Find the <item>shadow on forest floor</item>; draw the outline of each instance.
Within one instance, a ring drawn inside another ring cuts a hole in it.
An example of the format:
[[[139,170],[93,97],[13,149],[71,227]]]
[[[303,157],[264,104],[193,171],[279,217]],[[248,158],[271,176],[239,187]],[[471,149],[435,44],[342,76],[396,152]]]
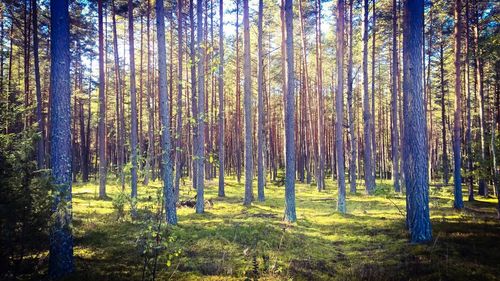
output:
[[[195,214],[192,208],[182,207],[178,209],[179,225],[167,229],[176,247],[182,250],[178,256],[161,253],[158,263],[158,280],[227,279],[241,280],[245,278],[269,280],[417,280],[496,280],[500,274],[500,223],[496,218],[495,199],[478,198],[477,202],[466,202],[467,208],[461,212],[453,210],[451,188],[430,188],[430,206],[434,240],[430,244],[414,245],[409,243],[404,217],[400,211],[405,210],[405,196],[392,192],[389,182],[380,182],[375,196],[367,196],[361,192],[347,195],[347,215],[336,213],[336,186],[329,181],[326,192],[318,193],[314,187],[297,183],[297,224],[283,223],[284,189],[270,183],[266,190],[266,202],[253,202],[251,207],[242,206],[244,187],[229,178],[225,198],[217,198],[217,182],[208,182],[205,198],[213,203],[203,215]],[[133,220],[129,218],[118,220],[111,201],[97,201],[94,194],[95,184],[74,185],[74,216],[75,250],[77,272],[68,280],[141,280],[144,261],[136,242],[148,225],[144,218],[152,217],[156,211],[154,198],[160,183],[154,183],[148,187],[140,186],[139,191],[139,219]],[[193,198],[195,193],[188,184],[183,187],[181,200]],[[116,186],[108,186],[109,195],[114,198],[121,190]]]

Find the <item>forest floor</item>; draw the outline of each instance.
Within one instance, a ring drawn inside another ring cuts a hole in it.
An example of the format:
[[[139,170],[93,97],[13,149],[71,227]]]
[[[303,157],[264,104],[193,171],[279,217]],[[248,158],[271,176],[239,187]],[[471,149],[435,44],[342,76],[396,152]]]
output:
[[[326,191],[318,193],[315,186],[297,183],[296,187],[297,223],[287,224],[282,221],[284,206],[284,187],[274,183],[268,183],[265,202],[255,202],[249,207],[243,206],[244,186],[232,178],[227,178],[226,198],[217,198],[217,180],[207,182],[205,199],[209,200],[205,214],[197,215],[191,207],[178,207],[179,226],[163,228],[162,244],[166,249],[161,250],[157,261],[156,280],[163,280],[354,280],[500,280],[500,225],[495,212],[496,198],[477,198],[476,202],[466,202],[466,209],[460,213],[453,209],[451,187],[432,187],[430,193],[430,206],[434,241],[423,245],[410,245],[404,217],[405,197],[392,191],[389,181],[379,181],[375,196],[366,196],[363,191],[347,195],[347,215],[336,213],[336,184],[327,179]],[[113,204],[121,190],[113,179],[108,181],[109,200],[96,200],[97,183],[74,184],[73,193],[76,273],[69,280],[143,280],[150,280],[155,257],[142,255],[144,240],[155,246],[154,232],[160,182],[155,182],[147,186],[139,186],[138,216],[134,220],[130,217],[127,204],[124,218],[117,219],[117,212]],[[194,198],[195,192],[186,181],[181,188],[181,201]],[[145,240],[140,237],[154,236]]]

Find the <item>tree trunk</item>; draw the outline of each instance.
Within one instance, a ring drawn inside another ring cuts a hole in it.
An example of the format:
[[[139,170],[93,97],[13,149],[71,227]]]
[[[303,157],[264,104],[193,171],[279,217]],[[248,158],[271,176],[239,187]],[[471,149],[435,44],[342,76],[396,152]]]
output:
[[[375,65],[376,67],[375,60],[375,50],[376,44],[375,46],[376,34],[376,11],[375,7],[376,5],[376,1],[372,1],[373,9],[373,14],[372,18],[373,22],[372,27],[372,62],[371,67],[372,65],[371,82],[371,122],[372,120],[371,129],[371,136],[372,152],[372,156],[374,176],[373,182],[375,183],[377,164],[376,166],[377,151],[376,138],[375,113]]]
[[[337,81],[337,87],[335,103],[336,116],[335,129],[336,136],[335,137],[335,143],[337,163],[338,197],[338,201],[337,208],[340,213],[345,214],[346,212],[346,199],[344,161],[344,149],[343,130],[344,112],[343,86],[344,80],[343,76],[344,56],[344,0],[338,0],[337,5],[337,11],[336,40],[337,44],[336,49],[336,59]],[[370,141],[370,135],[367,135],[368,145]]]
[[[407,191],[406,195],[407,201],[407,221],[412,243],[423,243],[431,240],[432,236],[429,213],[428,180],[427,142],[425,108],[422,84],[423,67],[422,52],[423,36],[422,38],[424,0],[417,1],[405,1],[404,8],[404,24],[405,28],[403,32],[403,67],[404,71],[403,80],[403,103],[404,119],[403,166]]]
[[[285,139],[285,153],[286,157],[285,176],[285,220],[289,222],[296,222],[295,195],[295,135],[295,104],[294,83],[295,79],[294,74],[294,61],[293,38],[293,0],[285,0],[284,9],[286,44],[286,84],[287,82],[284,107]]]
[[[197,0],[197,6],[196,4],[197,14],[197,52],[198,56],[197,60],[198,76],[197,86],[198,90],[198,104],[196,120],[197,120],[197,128],[195,160],[197,169],[197,177],[196,181],[197,189],[196,213],[204,213],[204,173],[205,167],[204,163],[205,159],[205,153],[204,148],[205,140],[204,131],[205,107],[204,70],[205,58],[204,33],[202,24],[203,12],[202,0]]]
[[[195,39],[194,32],[195,34],[194,15],[194,5],[193,0],[190,0],[189,12],[190,22],[190,30],[191,28],[190,37],[190,51],[191,69],[190,67],[191,75],[191,97],[192,113],[192,117],[195,121],[192,126],[193,132],[193,144],[192,151],[193,149],[192,166],[193,173],[192,180],[194,189],[197,189],[197,162],[195,157],[196,152],[197,140],[197,116],[198,108],[196,100],[196,93],[197,89],[196,78],[196,65],[194,62],[196,61],[195,46]]]
[[[123,169],[124,161],[124,133],[125,127],[124,116],[122,107],[123,99],[122,84],[120,70],[119,55],[117,34],[116,21],[116,9],[114,4],[114,0],[111,1],[112,8],[113,34],[113,47],[115,70],[115,80],[116,102],[116,111],[117,119],[116,123],[117,127],[117,160],[118,172],[120,177],[120,181],[122,190],[124,190],[125,186],[125,177]]]
[[[136,93],[135,68],[134,45],[134,39],[133,16],[133,4],[132,0],[128,0],[128,22],[129,44],[130,73],[130,88],[131,120],[131,135],[130,133],[131,159],[132,164],[131,171],[131,197],[136,199],[137,195],[137,159],[138,131],[137,108]]]
[[[225,118],[224,99],[224,47],[223,18],[223,0],[220,0],[219,11],[220,20],[219,25],[219,77],[218,75],[219,107],[218,125],[219,135],[219,144],[218,142],[219,150],[219,180],[218,197],[225,197],[224,183],[225,155],[225,151],[224,142],[225,138],[224,123]]]
[[[444,41],[445,40],[441,39],[440,44],[440,75],[441,83],[440,81],[441,93],[441,113],[442,117],[441,121],[442,129],[442,137],[443,153],[442,157],[443,165],[443,176],[444,184],[448,186],[449,178],[449,166],[447,142],[446,123],[446,103],[445,99],[446,95],[445,90],[445,80],[444,57]],[[441,29],[441,34],[443,34],[442,31]]]
[[[183,130],[182,125],[182,102],[183,80],[183,55],[182,57],[183,49],[183,43],[182,39],[183,37],[182,30],[183,26],[182,25],[183,17],[182,12],[183,2],[182,0],[178,0],[177,5],[178,35],[178,70],[177,93],[177,128],[176,139],[175,162],[175,179],[174,188],[175,198],[177,202],[179,198],[180,188],[180,180],[182,176],[182,133]]]
[[[472,137],[471,128],[472,124],[471,109],[471,93],[469,80],[470,76],[470,64],[469,41],[469,0],[466,0],[466,14],[465,18],[466,24],[465,50],[466,60],[465,87],[466,85],[466,120],[467,118],[466,137],[465,135],[466,140],[467,170],[469,174],[467,178],[468,194],[468,201],[474,201],[473,182],[473,178],[472,174],[473,168],[472,142]]]
[[[349,0],[349,5],[348,44],[348,57],[347,80],[347,97],[348,107],[347,105],[348,112],[349,134],[349,139],[350,143],[349,148],[350,149],[349,154],[350,154],[349,161],[349,171],[350,193],[356,193],[356,166],[357,150],[356,143],[357,143],[355,131],[355,120],[353,112],[353,76],[352,72],[353,62],[353,0]]]
[[[150,35],[150,19],[151,9],[149,1],[147,3],[146,20],[147,54],[147,83],[146,87],[147,95],[147,103],[146,101],[148,112],[148,138],[147,155],[145,168],[145,172],[144,185],[148,186],[151,173],[151,168],[154,168],[153,162],[154,160],[154,135],[153,131],[154,123],[153,100],[154,96],[151,88],[152,86],[152,72],[150,44],[151,40]]]
[[[397,0],[392,0],[392,32],[393,30],[392,39],[392,57],[393,61],[392,68],[392,78],[391,109],[392,127],[391,125],[392,155],[393,173],[392,177],[393,177],[394,188],[397,193],[401,191],[400,183],[399,164],[399,142],[398,107],[398,76],[399,60],[397,36],[398,30],[397,4]]]
[[[252,109],[252,100],[251,77],[250,43],[249,24],[249,13],[248,0],[243,0],[243,12],[244,46],[244,104],[245,138],[245,179],[245,195],[244,204],[249,205],[254,200],[253,195],[253,189],[252,185],[253,179],[253,144],[252,139],[253,135]]]
[[[98,1],[99,33],[99,114],[98,135],[99,157],[99,198],[104,200],[107,196],[106,191],[107,163],[106,154],[106,132],[105,117],[106,113],[105,94],[105,84],[104,61],[104,50],[103,17],[103,6],[102,0]]]
[[[162,172],[164,200],[166,213],[166,221],[168,224],[177,225],[176,202],[173,187],[173,172],[172,149],[170,126],[170,109],[167,94],[167,76],[166,69],[167,65],[166,60],[166,56],[164,10],[163,0],[157,0],[156,5],[157,40],[158,46],[159,89],[160,107],[160,117],[162,126],[161,131],[162,165],[163,167]],[[131,14],[132,11],[131,0],[129,0],[129,13]]]
[[[34,64],[35,80],[36,100],[37,98],[36,115],[38,130],[40,136],[37,143],[37,165],[38,169],[43,169],[45,166],[45,152],[44,135],[45,126],[43,117],[42,113],[43,109],[43,102],[42,98],[40,77],[39,62],[39,51],[38,28],[38,13],[37,4],[36,0],[31,1],[33,32],[33,46]],[[3,56],[2,58],[2,73],[3,71]],[[0,86],[0,92],[2,89]],[[3,76],[3,72],[1,75]]]
[[[363,26],[363,93],[363,107],[364,141],[364,168],[365,172],[364,175],[367,194],[372,194],[375,189],[375,178],[373,166],[374,160],[372,146],[372,124],[373,126],[372,117],[370,111],[370,104],[368,86],[368,7],[368,0],[364,0],[363,11],[364,15]]]
[[[241,101],[240,95],[241,97],[240,88],[241,83],[240,80],[240,66],[239,43],[239,10],[240,0],[236,0],[236,58],[235,56],[236,62],[236,81],[235,79],[236,87],[236,112],[235,116],[236,120],[235,129],[235,144],[236,168],[237,180],[239,184],[241,180],[241,131],[240,133],[241,125]]]
[[[454,169],[454,207],[457,209],[462,209],[463,207],[462,189],[461,166],[461,150],[462,112],[461,75],[461,35],[462,31],[461,20],[461,11],[462,7],[461,0],[455,0],[455,11],[454,9],[455,23],[454,33],[455,41],[454,49],[455,55],[455,106],[453,136],[453,147]]]
[[[53,182],[57,187],[52,208],[54,219],[51,232],[49,258],[49,276],[54,279],[58,279],[67,275],[74,271],[73,252],[73,238],[70,226],[72,218],[71,209],[71,183],[72,178],[71,171],[71,114],[70,101],[71,97],[70,84],[70,25],[68,7],[68,0],[51,0],[50,4],[51,42],[51,113],[51,165]]]
[[[485,126],[484,98],[482,67],[483,67],[482,62],[479,45],[479,17],[477,0],[474,0],[474,23],[473,27],[474,37],[475,61],[476,83],[476,92],[479,98],[479,115],[480,137],[481,159],[480,163],[479,184],[479,195],[488,196],[488,189],[484,176],[486,173],[486,167],[488,166],[486,162]]]
[[[265,200],[264,189],[265,180],[264,161],[264,145],[265,139],[264,118],[264,105],[263,92],[264,88],[263,81],[263,64],[264,56],[262,48],[262,38],[263,4],[263,0],[259,0],[258,17],[258,83],[258,126],[257,130],[258,150],[257,154],[258,174],[258,200],[262,202]]]

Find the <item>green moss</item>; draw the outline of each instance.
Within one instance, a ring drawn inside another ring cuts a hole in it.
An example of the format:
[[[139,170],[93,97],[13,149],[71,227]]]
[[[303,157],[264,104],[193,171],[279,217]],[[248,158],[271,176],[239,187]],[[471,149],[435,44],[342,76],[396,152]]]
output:
[[[409,244],[404,220],[405,196],[394,193],[389,181],[380,181],[374,197],[361,192],[347,195],[347,215],[336,213],[336,185],[328,180],[325,192],[318,193],[315,187],[298,183],[296,196],[298,223],[287,224],[282,221],[284,206],[284,187],[268,182],[265,202],[255,202],[249,207],[243,206],[244,187],[230,177],[226,180],[226,198],[217,198],[217,181],[208,181],[205,199],[213,201],[213,206],[207,206],[205,215],[195,214],[192,208],[178,207],[179,226],[169,228],[170,235],[175,236],[175,243],[182,251],[179,256],[172,257],[168,267],[166,252],[159,257],[159,279],[188,280],[240,280],[257,276],[262,280],[400,280],[412,279],[494,280],[500,273],[497,263],[500,259],[500,224],[495,218],[494,200],[480,198],[467,206],[466,211],[458,212],[452,209],[451,187],[432,188],[430,202],[434,241],[424,245]],[[140,234],[147,226],[144,219],[157,213],[156,195],[161,183],[155,182],[147,186],[139,186],[138,220],[131,221],[130,216],[119,222],[111,200],[96,200],[96,183],[74,185],[73,194],[75,245],[77,272],[73,279],[141,280],[143,260],[135,245]],[[192,199],[195,193],[187,180],[181,188],[181,200]],[[117,196],[122,189],[114,183],[107,186],[110,198]]]

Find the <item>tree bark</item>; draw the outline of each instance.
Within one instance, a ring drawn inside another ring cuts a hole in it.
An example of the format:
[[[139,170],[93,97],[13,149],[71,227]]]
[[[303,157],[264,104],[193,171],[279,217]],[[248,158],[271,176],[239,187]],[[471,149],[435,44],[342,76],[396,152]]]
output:
[[[423,243],[432,240],[432,234],[429,214],[428,179],[427,142],[425,108],[422,83],[423,79],[422,41],[424,2],[423,0],[405,1],[404,8],[403,55],[403,100],[404,121],[403,164],[407,191],[406,195],[407,201],[407,221],[412,243]]]
[[[72,199],[71,190],[72,178],[71,161],[72,157],[71,146],[71,114],[70,101],[71,97],[70,84],[70,34],[69,29],[70,25],[68,8],[69,4],[67,0],[50,0],[51,44],[51,92],[51,163],[53,183],[57,187],[52,207],[52,211],[55,217],[52,225],[49,256],[49,276],[54,279],[66,276],[74,271],[73,250],[73,240],[72,231],[70,227],[72,218],[71,203]]]
[[[138,138],[137,101],[136,101],[135,60],[134,53],[135,55],[134,44],[133,11],[133,4],[132,0],[128,0],[128,24],[129,46],[130,72],[130,90],[131,118],[131,135],[130,133],[131,159],[132,164],[131,171],[131,197],[136,199],[137,195],[137,152]]]
[[[202,0],[197,0],[197,6],[196,4],[197,14],[197,52],[198,56],[197,60],[198,76],[197,86],[198,90],[198,104],[196,120],[197,120],[197,128],[195,160],[197,169],[197,178],[196,180],[197,190],[196,213],[204,213],[204,193],[205,153],[204,149],[205,139],[204,132],[205,126],[204,122],[205,118],[205,107],[204,70],[205,58],[204,33],[202,24],[203,12]]]
[[[249,13],[248,0],[243,0],[243,18],[244,40],[244,67],[243,65],[244,73],[244,105],[245,137],[245,149],[244,153],[245,157],[245,195],[244,204],[249,205],[254,200],[253,195],[253,189],[252,185],[253,179],[253,144],[252,140],[253,136],[252,107],[251,72],[250,47],[249,20]]]
[[[173,187],[173,172],[172,149],[170,126],[170,112],[169,101],[167,95],[167,72],[165,36],[165,24],[164,20],[165,16],[163,0],[156,0],[156,7],[157,38],[158,50],[158,80],[160,104],[161,133],[162,163],[163,168],[162,171],[164,201],[166,213],[166,221],[168,224],[177,225],[176,202]],[[131,2],[129,2],[129,12],[131,12]]]
[[[296,222],[295,196],[295,135],[295,103],[294,84],[295,80],[294,73],[294,61],[293,38],[293,0],[285,0],[284,9],[286,44],[286,89],[284,109],[285,122],[285,153],[286,157],[285,176],[285,220],[289,222]]]
[[[343,86],[344,80],[343,76],[344,56],[344,0],[338,0],[337,5],[337,14],[336,37],[337,46],[336,47],[336,59],[337,81],[337,87],[335,103],[336,104],[335,137],[335,143],[337,163],[338,197],[338,201],[337,208],[340,213],[345,214],[346,212],[346,202],[345,198],[346,194],[345,186],[344,155],[343,125],[344,117],[344,112]],[[370,141],[370,135],[367,136],[368,145]]]
[[[262,40],[263,4],[263,0],[259,0],[258,15],[258,83],[258,126],[257,130],[258,150],[257,154],[258,174],[258,201],[265,201],[264,186],[265,182],[264,159],[264,144],[265,140],[264,115],[264,105],[263,92],[264,88],[263,81],[263,64],[264,56],[262,48]]]
[[[372,194],[375,189],[375,178],[373,166],[374,160],[372,146],[372,124],[373,126],[372,117],[370,111],[370,104],[368,86],[368,0],[364,0],[363,11],[364,15],[363,26],[363,93],[363,106],[364,140],[364,175],[367,194]]]
[[[355,131],[355,120],[353,112],[353,76],[352,72],[353,64],[353,0],[349,0],[349,14],[348,37],[348,57],[347,80],[347,97],[348,107],[347,105],[348,112],[349,134],[349,151],[350,156],[349,159],[349,171],[350,193],[356,193],[356,173],[357,143]]]
[[[224,15],[223,6],[223,0],[220,0],[219,11],[220,20],[219,25],[219,74],[218,78],[219,104],[218,129],[219,131],[219,144],[218,142],[219,150],[219,180],[218,197],[225,197],[224,181],[225,157],[225,148],[224,143],[225,137],[224,122],[225,118],[224,99],[224,46],[223,13]]]
[[[398,48],[398,44],[397,40],[398,36],[398,28],[397,5],[397,0],[392,0],[392,32],[393,30],[392,39],[392,57],[393,61],[392,68],[392,78],[391,109],[392,124],[391,128],[392,150],[393,178],[394,188],[397,193],[401,191],[400,183],[399,164],[399,136],[398,113],[398,83],[399,85],[398,78],[399,59]]]
[[[178,70],[177,93],[177,128],[176,139],[175,162],[175,179],[174,188],[175,198],[177,202],[179,198],[180,188],[180,180],[182,176],[182,167],[183,169],[182,160],[182,134],[183,130],[182,126],[182,102],[183,80],[183,42],[182,40],[183,36],[182,32],[183,28],[183,17],[182,12],[183,2],[182,0],[178,0],[177,5],[178,37]]]
[[[454,36],[455,40],[454,44],[455,60],[455,105],[453,135],[453,147],[454,169],[454,207],[457,209],[463,209],[461,166],[461,151],[462,113],[461,73],[461,35],[462,31],[461,14],[462,5],[460,0],[455,0],[455,7],[454,11],[455,21]]]
[[[106,191],[107,163],[106,154],[106,132],[105,117],[106,113],[105,94],[105,84],[104,61],[104,45],[103,22],[103,6],[102,0],[98,1],[98,8],[99,42],[99,114],[98,135],[99,157],[99,198],[104,200],[107,196]]]

